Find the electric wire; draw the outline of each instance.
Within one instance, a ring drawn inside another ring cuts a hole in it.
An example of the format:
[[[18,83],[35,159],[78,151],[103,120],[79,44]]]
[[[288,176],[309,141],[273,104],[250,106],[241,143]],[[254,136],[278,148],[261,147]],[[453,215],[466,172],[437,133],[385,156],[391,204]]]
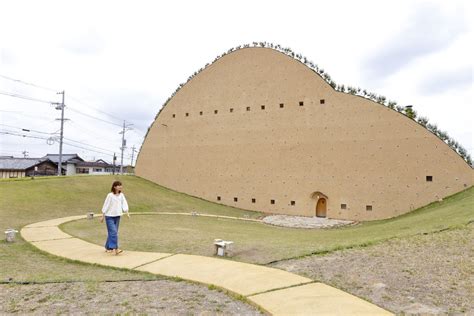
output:
[[[16,136],[20,137],[37,139],[48,140],[49,138],[39,136],[20,134],[19,133],[12,131],[7,131],[3,130],[5,131],[0,131],[0,134],[4,134],[9,135]],[[93,149],[87,148],[73,144],[63,141],[63,144],[74,147],[82,149],[89,151],[95,152],[110,156],[113,156],[113,154],[108,153],[101,151],[100,151]],[[105,149],[99,147],[93,146],[97,148],[101,149],[105,151],[109,150]],[[77,142],[78,141],[70,140],[69,141]],[[86,145],[89,146],[93,145]]]
[[[47,87],[42,86],[32,83],[17,79],[13,78],[3,75],[0,74],[0,77],[5,79],[10,80],[17,83],[20,83],[38,88],[53,92],[57,92],[59,90],[55,90]]]
[[[2,126],[4,126],[12,128],[19,129],[26,132],[32,132],[49,135],[57,135],[58,131],[60,130],[53,132],[44,132],[31,129],[23,128],[6,124],[0,124]],[[64,139],[73,142],[91,147],[105,151],[113,153],[115,151],[108,149],[89,144],[79,141],[65,137],[62,138]],[[7,131],[10,132],[18,133],[20,132],[12,131]]]
[[[112,154],[99,151],[86,148],[72,144],[68,143],[63,141],[63,145],[67,145],[69,146],[78,148],[93,152],[99,153],[105,155],[113,157],[114,155]]]
[[[69,98],[76,102],[86,106],[101,113],[109,116],[115,119],[120,121],[124,121],[124,119],[118,117],[107,112],[101,110],[73,96],[68,95],[68,99]],[[53,92],[57,92],[57,90],[46,87],[40,85],[6,76],[0,74],[0,77],[14,82],[23,84],[35,87],[49,91]],[[22,98],[23,99],[35,101],[48,103],[52,104],[53,102],[46,101],[33,98],[26,96],[18,95],[13,93],[5,92],[0,92],[2,94],[14,97]],[[87,114],[81,112],[75,109],[75,111],[83,115],[105,122],[110,124],[114,124],[120,126],[121,125],[108,121],[93,117]],[[144,132],[140,129],[136,129],[139,131],[144,134]],[[74,108],[68,107],[72,110]]]
[[[9,131],[0,131],[0,134],[12,135],[13,136],[18,136],[26,138],[31,138],[47,140],[48,138],[36,136],[29,135],[19,134],[15,132]]]
[[[79,129],[82,133],[87,134],[93,137],[95,138],[93,139],[98,139],[98,133],[96,130],[95,132],[87,128],[86,128],[81,124],[76,124],[78,123],[74,120],[71,120],[68,122],[73,124],[76,129]],[[100,140],[102,140],[110,142],[119,142],[119,140],[115,139],[113,139],[113,135],[115,135],[116,134],[106,133],[105,135],[108,137],[104,137],[104,135],[100,135]]]
[[[76,102],[86,106],[99,112],[109,116],[119,121],[123,121],[124,119],[117,117],[107,112],[101,110],[95,107],[90,105],[91,104],[86,103],[83,101],[75,97],[71,96],[68,95],[68,99],[69,98]]]
[[[7,96],[23,99],[32,101],[45,103],[48,104],[52,104],[55,102],[39,99],[35,98],[18,94],[5,91],[0,91],[0,94]]]
[[[43,132],[31,129],[28,129],[14,126],[5,124],[0,124],[1,126],[5,126],[7,127],[19,129],[26,132],[33,132],[37,133],[44,134],[52,135],[57,133],[58,131],[50,133],[51,132]]]
[[[88,144],[78,141],[74,140],[64,137],[62,138],[68,141],[71,141],[76,143],[84,145],[106,151],[113,153],[113,151],[111,151],[111,150],[100,147],[99,147],[92,145]]]
[[[90,118],[93,119],[100,121],[117,126],[122,127],[122,125],[108,121],[92,116],[88,114],[86,114],[76,109],[69,106],[68,109],[79,114]]]
[[[30,117],[36,119],[51,120],[51,117],[42,116],[36,115],[25,114],[24,112],[20,111],[0,111],[0,112],[4,112],[6,113],[1,115],[13,115],[25,117]]]

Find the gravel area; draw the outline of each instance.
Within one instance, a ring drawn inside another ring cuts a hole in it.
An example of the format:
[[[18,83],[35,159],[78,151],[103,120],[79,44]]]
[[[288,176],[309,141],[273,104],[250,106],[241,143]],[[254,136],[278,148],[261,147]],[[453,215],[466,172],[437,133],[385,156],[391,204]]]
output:
[[[124,282],[68,283],[25,285],[7,284],[0,285],[0,314],[32,314],[41,315],[64,314],[84,315],[101,314],[111,315],[120,314],[153,314],[194,315],[260,315],[259,311],[254,307],[239,300],[234,299],[219,291],[205,286],[188,283],[165,280],[157,281],[128,281]]]
[[[315,279],[336,287],[363,298],[398,314],[463,314],[474,315],[474,241],[474,225],[470,224],[467,228],[446,231],[432,234],[415,236],[401,239],[395,239],[370,247],[339,251],[323,256],[314,256],[275,263],[272,266]]]
[[[263,222],[269,224],[277,226],[289,227],[296,228],[326,228],[337,227],[351,224],[355,223],[352,221],[331,219],[316,217],[291,216],[287,215],[271,215],[263,218]]]

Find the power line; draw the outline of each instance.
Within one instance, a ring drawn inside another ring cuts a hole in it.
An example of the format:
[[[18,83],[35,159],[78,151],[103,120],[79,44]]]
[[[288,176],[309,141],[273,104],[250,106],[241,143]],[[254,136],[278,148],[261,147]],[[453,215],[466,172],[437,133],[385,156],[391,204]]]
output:
[[[81,133],[83,133],[94,136],[95,139],[98,139],[98,133],[96,130],[95,132],[84,127],[83,127],[82,123],[80,126],[75,120],[70,120],[69,122],[73,124],[76,127],[74,128],[80,129]],[[101,133],[100,138],[102,140],[106,139],[110,140],[110,142],[114,141],[117,139],[112,140],[113,135],[110,133],[106,133],[105,135],[111,138],[106,138],[103,133]]]
[[[49,135],[53,135],[57,133],[59,131],[53,132],[45,132],[29,129],[23,128],[5,124],[0,124],[2,126],[4,126],[12,128],[19,129],[26,132],[32,132]],[[69,138],[64,137],[66,140],[84,145],[106,151],[114,153],[113,152],[115,151],[104,148],[92,145],[79,141],[74,140]],[[9,132],[18,133],[20,132],[10,131],[6,130]]]
[[[56,90],[42,86],[32,83],[24,81],[17,79],[16,79],[3,75],[0,74],[0,77],[5,79],[10,80],[14,82],[20,83],[31,86],[42,89],[53,92],[54,92],[58,91]]]
[[[18,136],[27,138],[31,138],[47,140],[48,138],[36,136],[32,136],[23,134],[19,134],[15,132],[7,131],[0,131],[0,134],[5,134],[14,136]]]
[[[11,135],[24,137],[31,138],[38,138],[47,140],[51,138],[39,137],[35,137],[29,135],[24,134],[20,134],[20,132],[13,131],[7,130],[3,130],[2,133]],[[101,150],[106,151],[113,153],[111,150],[88,144],[82,142],[67,138],[64,137],[64,139],[69,140],[67,141],[78,143],[89,147],[93,147]],[[50,135],[55,133],[48,133],[44,132],[36,131],[37,133],[48,134]],[[34,130],[21,129],[24,131],[28,132]],[[8,125],[2,124],[0,124],[1,125],[7,126],[9,127],[13,127]],[[18,127],[14,127],[15,129],[16,128]]]
[[[19,134],[14,132],[4,131],[0,131],[0,134],[4,134],[14,136],[37,139],[48,140],[48,138],[36,136],[32,136],[23,134]],[[111,154],[95,150],[87,148],[73,144],[67,143],[68,142],[63,142],[63,144],[74,147],[82,149],[93,152],[95,152],[110,156],[113,156],[113,154]]]
[[[49,117],[34,115],[24,114],[24,112],[20,111],[1,111],[0,109],[0,112],[4,112],[6,113],[1,115],[13,115],[29,117],[37,119],[39,118],[40,119],[48,120],[52,119]]]
[[[53,135],[54,134],[58,132],[53,132],[51,133],[38,131],[30,129],[23,128],[10,125],[4,124],[0,124],[1,126],[5,126],[7,127],[19,129],[26,132],[33,132],[43,134]]]
[[[72,97],[69,98],[77,100],[75,101],[77,102],[87,106],[92,109],[111,117],[117,120],[122,121],[125,119],[121,118],[120,118],[109,113],[101,110],[86,103],[76,98]],[[75,109],[70,106],[69,105],[69,109],[70,109],[81,114],[97,120],[111,124],[118,126],[122,126],[121,125],[113,122],[102,119],[86,114]],[[143,130],[137,129],[139,131],[143,133],[144,134]],[[144,136],[142,135],[136,134],[142,137]],[[129,121],[131,120],[126,120]]]
[[[117,120],[121,121],[124,119],[115,116],[107,112],[101,110],[97,108],[90,105],[91,104],[86,103],[83,101],[79,99],[74,97],[69,97],[72,99],[81,104],[88,106],[88,107],[106,115],[107,115]]]
[[[23,84],[31,86],[53,92],[56,92],[57,90],[29,82],[28,82],[3,75],[0,74],[0,77],[14,82]],[[97,111],[113,118],[120,121],[123,121],[123,119],[94,107],[87,103],[75,97],[69,96],[69,98],[81,104],[88,106],[88,107]],[[53,102],[34,98],[26,96],[8,92],[4,92],[0,91],[0,94],[23,99],[27,100],[40,102],[52,104]],[[84,113],[69,106],[69,109],[87,117],[118,126],[122,126],[116,123],[94,117],[90,115]],[[146,133],[140,129],[136,129],[143,134]],[[136,134],[142,137],[143,135]]]
[[[33,101],[40,102],[48,104],[52,104],[53,103],[52,101],[48,101],[40,99],[34,98],[27,96],[17,94],[4,91],[0,91],[0,94],[12,97],[28,100]]]
[[[0,74],[0,77],[14,82],[23,84],[31,86],[49,91],[53,92],[57,92],[57,89],[53,89],[29,82],[28,82],[3,75]],[[74,100],[79,103],[87,106],[97,111],[121,121],[123,120],[123,118],[119,118],[111,114],[96,108],[85,102],[75,97],[71,96],[68,97],[73,100]]]
[[[72,144],[65,142],[63,142],[63,144],[74,147],[82,149],[89,151],[90,151],[103,154],[104,155],[112,156],[112,157],[115,155],[107,153],[106,153],[99,151],[86,148]]]
[[[64,139],[77,143],[91,147],[92,147],[102,150],[106,151],[111,152],[113,153],[114,151],[107,149],[92,145],[88,144],[78,141],[77,141],[64,137]]]
[[[118,124],[108,121],[92,116],[84,113],[69,106],[68,108],[72,111],[87,117],[110,124],[117,126],[121,126],[122,125]]]
[[[0,74],[0,77],[14,82],[23,84],[53,92],[56,92],[57,90],[29,82],[28,82],[3,75]],[[88,107],[113,118],[120,121],[123,121],[123,119],[109,113],[101,110],[73,96],[69,96],[69,98],[81,104],[88,106]],[[23,99],[47,103],[53,103],[48,101],[32,98],[33,97],[24,96],[8,92],[0,92],[2,94]],[[96,118],[81,112],[77,110],[74,111],[78,112],[78,113],[89,117],[95,119],[111,124],[121,126],[119,124],[104,120]],[[139,131],[144,134],[143,130],[137,129]],[[74,110],[73,108],[69,107],[72,110]]]

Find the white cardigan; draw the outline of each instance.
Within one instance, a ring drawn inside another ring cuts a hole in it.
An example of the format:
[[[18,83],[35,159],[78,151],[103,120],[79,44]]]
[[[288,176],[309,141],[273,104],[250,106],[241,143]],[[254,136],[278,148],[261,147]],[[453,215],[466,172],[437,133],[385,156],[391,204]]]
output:
[[[113,217],[118,216],[122,216],[124,212],[128,212],[129,209],[127,201],[123,193],[118,194],[120,195],[115,195],[114,193],[110,192],[107,196],[104,203],[102,210],[102,213],[106,216]]]

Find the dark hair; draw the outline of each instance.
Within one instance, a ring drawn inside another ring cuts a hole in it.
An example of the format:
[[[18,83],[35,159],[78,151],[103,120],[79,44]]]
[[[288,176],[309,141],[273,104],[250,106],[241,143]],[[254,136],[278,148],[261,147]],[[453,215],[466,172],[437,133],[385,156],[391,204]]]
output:
[[[116,191],[115,193],[115,188],[116,186],[120,186],[123,184],[119,181],[114,181],[112,185],[111,192],[115,194],[118,193]],[[121,191],[118,192],[119,193],[121,193]]]

